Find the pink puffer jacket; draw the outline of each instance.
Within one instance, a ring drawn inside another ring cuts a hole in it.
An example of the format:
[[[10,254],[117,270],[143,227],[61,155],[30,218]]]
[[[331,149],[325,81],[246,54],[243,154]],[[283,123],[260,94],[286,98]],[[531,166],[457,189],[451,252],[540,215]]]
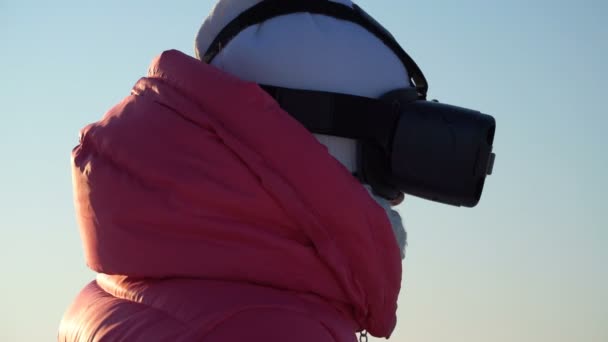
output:
[[[388,337],[396,325],[396,305],[401,279],[401,257],[386,215],[353,176],[305,129],[254,83],[245,82],[177,51],[165,52],[153,62],[147,77],[139,80],[128,97],[109,111],[101,120],[82,129],[79,145],[73,150],[73,175],[75,202],[87,265],[100,275],[83,289],[64,316],[59,331],[59,341],[354,341],[356,331],[366,329],[375,336]]]

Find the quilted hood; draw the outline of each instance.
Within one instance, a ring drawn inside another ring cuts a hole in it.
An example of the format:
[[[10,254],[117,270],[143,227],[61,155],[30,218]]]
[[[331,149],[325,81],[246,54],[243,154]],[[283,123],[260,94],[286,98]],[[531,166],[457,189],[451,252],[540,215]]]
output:
[[[360,327],[379,337],[389,337],[395,326],[397,302],[401,278],[401,260],[399,250],[384,210],[374,202],[360,183],[302,126],[281,109],[276,102],[254,83],[241,80],[213,66],[205,64],[178,51],[166,51],[152,62],[148,75],[137,82],[130,95],[114,107],[99,121],[84,128],[72,156],[75,203],[87,263],[91,269],[104,274],[151,278],[182,277],[246,282],[299,293],[316,295],[346,312]]]

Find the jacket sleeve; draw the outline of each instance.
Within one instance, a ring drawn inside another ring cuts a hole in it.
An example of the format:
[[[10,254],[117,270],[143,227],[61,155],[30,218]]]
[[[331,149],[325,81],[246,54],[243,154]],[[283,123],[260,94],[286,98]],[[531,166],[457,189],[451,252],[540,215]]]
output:
[[[279,342],[285,341],[294,342],[352,342],[356,341],[356,337],[353,331],[352,339],[346,341],[338,340],[332,336],[332,333],[319,321],[313,317],[309,317],[304,314],[286,310],[276,309],[251,309],[236,314],[225,320],[215,327],[206,337],[204,341],[212,342],[219,341],[227,342],[248,341]]]

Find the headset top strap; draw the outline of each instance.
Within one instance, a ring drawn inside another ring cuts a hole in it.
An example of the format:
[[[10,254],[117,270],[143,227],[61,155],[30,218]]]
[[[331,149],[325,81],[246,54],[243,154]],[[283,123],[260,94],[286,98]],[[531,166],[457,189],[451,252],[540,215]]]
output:
[[[301,12],[325,15],[355,23],[361,26],[373,34],[395,53],[402,62],[410,75],[409,83],[416,88],[420,99],[425,99],[428,91],[428,84],[424,75],[416,63],[401,47],[390,33],[355,3],[352,7],[326,0],[265,0],[243,12],[222,29],[208,48],[204,56],[204,61],[210,63],[229,42],[244,29],[278,16]]]

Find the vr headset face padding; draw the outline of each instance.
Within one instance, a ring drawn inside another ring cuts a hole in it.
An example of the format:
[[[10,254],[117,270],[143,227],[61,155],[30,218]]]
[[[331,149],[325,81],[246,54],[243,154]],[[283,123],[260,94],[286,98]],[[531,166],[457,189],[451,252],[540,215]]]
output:
[[[358,146],[359,150],[358,167],[357,172],[355,176],[360,179],[362,183],[370,184],[375,194],[391,201],[400,197],[402,192],[394,185],[388,182],[391,178],[391,173],[390,156],[386,156],[386,151],[376,144],[359,142]]]

